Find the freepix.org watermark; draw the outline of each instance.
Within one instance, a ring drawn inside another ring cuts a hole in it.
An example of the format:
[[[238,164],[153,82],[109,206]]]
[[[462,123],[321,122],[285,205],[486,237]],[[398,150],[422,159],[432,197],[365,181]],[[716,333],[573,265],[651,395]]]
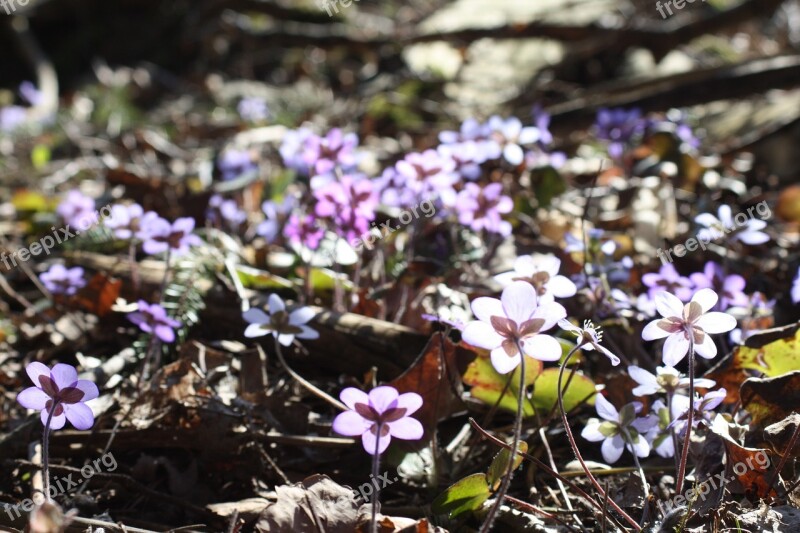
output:
[[[737,476],[742,476],[747,472],[754,469],[763,470],[769,467],[770,461],[768,456],[765,451],[761,450],[752,456],[747,458],[746,461],[737,463],[732,466],[732,476],[725,476],[725,472],[721,472],[697,485],[696,487],[687,491],[685,495],[677,495],[669,501],[656,503],[664,516],[674,509],[693,502],[700,498],[705,501],[707,496],[713,490],[735,480]]]
[[[25,7],[29,4],[30,0],[0,0],[0,6],[5,12],[5,14],[9,15],[16,12],[17,6],[21,6]]]
[[[658,248],[656,254],[661,260],[663,265],[674,261],[672,253],[679,257],[685,256],[687,252],[697,251],[698,247],[705,251],[707,245],[742,227],[746,226],[749,221],[755,219],[752,211],[756,211],[762,220],[768,219],[772,216],[772,212],[768,204],[764,200],[756,205],[748,208],[746,213],[739,213],[734,216],[732,225],[718,228],[708,228],[708,231],[704,233],[705,237],[700,235],[687,239],[684,244],[679,244],[665,250]]]
[[[656,2],[656,8],[661,15],[663,19],[673,15],[672,7],[674,6],[677,10],[681,10],[685,7],[687,3],[692,4],[699,0],[668,0],[662,4],[661,0]],[[701,0],[702,2],[706,2],[706,0]]]
[[[432,200],[426,200],[408,209],[401,212],[397,218],[400,224],[394,228],[390,221],[380,224],[380,227],[374,227],[357,238],[352,239],[350,244],[354,248],[356,252],[361,252],[363,248],[372,250],[374,242],[385,238],[409,223],[413,220],[420,217],[420,210],[427,219],[435,215],[436,209]]]
[[[7,269],[18,266],[18,262],[26,262],[32,258],[39,256],[43,251],[45,255],[49,255],[52,248],[63,243],[72,238],[78,236],[103,220],[107,219],[111,215],[112,209],[111,203],[89,215],[83,217],[78,220],[75,225],[77,229],[71,229],[70,223],[61,228],[51,227],[52,233],[32,243],[27,247],[20,248],[10,254],[4,253],[0,254],[0,259]]]
[[[64,494],[76,489],[83,482],[90,479],[96,474],[103,472],[112,472],[117,469],[118,464],[112,453],[109,452],[80,469],[80,477],[73,473],[65,476],[52,478],[49,488],[49,496],[51,500],[60,494]],[[45,495],[41,492],[36,492],[32,498],[26,498],[17,504],[5,507],[5,511],[11,520],[20,518],[22,512],[28,513],[32,511],[35,506],[43,504],[45,500]],[[105,467],[105,471],[100,467]]]

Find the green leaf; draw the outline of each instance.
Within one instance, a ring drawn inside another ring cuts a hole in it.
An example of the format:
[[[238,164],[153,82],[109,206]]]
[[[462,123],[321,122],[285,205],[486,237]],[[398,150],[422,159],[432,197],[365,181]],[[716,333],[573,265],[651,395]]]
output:
[[[547,412],[557,405],[558,377],[559,368],[548,368],[541,373],[535,383],[531,401],[536,408]],[[596,390],[594,382],[583,374],[576,372],[563,395],[565,411],[569,411],[575,407],[582,401],[589,397],[586,403],[590,405],[594,404],[594,394]],[[565,371],[562,385],[566,385],[571,371]]]
[[[464,382],[472,387],[471,392],[472,396],[492,406],[499,401],[499,408],[516,413],[520,372],[519,367],[512,373],[505,375],[499,374],[492,365],[489,357],[479,356],[468,367],[463,377]],[[526,382],[529,386],[536,381],[542,369],[542,362],[528,357],[526,361]],[[533,406],[527,400],[523,406],[524,416],[531,416],[534,412]],[[506,392],[502,394],[510,378],[511,381]]]
[[[49,147],[45,145],[41,144],[37,144],[32,150],[31,155],[31,161],[35,169],[41,169],[47,165],[50,161],[51,157],[51,152]]]
[[[503,477],[508,470],[511,451],[504,448],[495,456],[487,472],[487,479],[492,491],[497,490]],[[518,447],[518,451],[526,453],[528,449],[528,444],[524,441],[520,441]],[[514,459],[514,469],[518,468],[524,458],[517,454]]]
[[[245,288],[261,290],[268,289],[280,289],[293,288],[293,283],[289,280],[265,271],[239,264],[236,268],[237,275]]]
[[[784,337],[768,342],[757,347],[737,346],[734,351],[733,359],[735,367],[739,368],[756,370],[768,377],[777,377],[800,369],[800,327],[793,334],[789,333]],[[752,338],[748,340],[748,344],[753,345],[757,339]],[[770,338],[763,334],[764,338]]]
[[[435,499],[432,503],[432,509],[439,514],[448,514],[451,519],[464,513],[474,511],[480,508],[485,501],[490,497],[491,493],[487,482],[486,475],[482,473],[477,473],[466,477],[453,484]]]
[[[533,185],[534,193],[539,203],[540,207],[547,207],[551,204],[552,199],[560,195],[566,191],[566,183],[559,173],[553,168],[548,166],[532,171],[531,176],[531,182]]]

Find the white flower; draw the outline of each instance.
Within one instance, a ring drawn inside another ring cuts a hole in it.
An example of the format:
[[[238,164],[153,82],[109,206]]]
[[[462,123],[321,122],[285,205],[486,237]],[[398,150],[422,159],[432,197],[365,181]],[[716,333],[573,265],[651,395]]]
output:
[[[635,396],[647,396],[658,393],[669,392],[675,392],[689,388],[689,378],[685,377],[681,378],[680,372],[672,367],[665,366],[656,368],[656,375],[655,375],[637,366],[629,366],[628,370],[630,377],[640,385],[631,390]],[[694,383],[695,387],[706,388],[711,388],[717,383],[712,380],[704,378],[695,378]]]
[[[289,346],[293,341],[295,337],[303,339],[315,339],[319,337],[319,333],[305,324],[315,316],[315,312],[311,308],[303,307],[294,310],[288,314],[284,303],[278,295],[273,294],[269,296],[268,304],[270,313],[265,313],[262,309],[252,308],[243,314],[243,318],[251,324],[246,328],[244,335],[249,338],[258,337],[270,334],[274,335],[282,345]]]
[[[595,405],[598,415],[605,420],[590,419],[580,435],[592,442],[603,441],[601,449],[604,460],[609,463],[617,462],[625,448],[640,457],[647,457],[650,452],[650,445],[644,436],[657,422],[650,417],[642,418],[635,418],[642,408],[641,402],[633,402],[626,405],[618,412],[616,408],[599,393],[596,397]]]
[[[566,277],[558,274],[560,267],[561,261],[553,255],[536,254],[517,257],[515,261],[513,271],[500,274],[493,278],[504,287],[515,281],[526,281],[533,285],[539,296],[550,292],[553,296],[561,298],[570,297],[576,294],[577,289],[574,283]]]

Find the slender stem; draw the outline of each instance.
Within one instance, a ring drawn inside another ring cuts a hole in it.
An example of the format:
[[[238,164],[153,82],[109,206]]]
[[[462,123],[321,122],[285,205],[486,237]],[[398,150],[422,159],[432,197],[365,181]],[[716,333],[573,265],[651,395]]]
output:
[[[170,271],[171,253],[171,247],[168,247],[166,254],[165,262],[165,266],[164,277],[163,276],[160,292],[160,298],[163,304],[164,298],[164,294],[167,284],[169,276]]]
[[[521,435],[523,413],[523,402],[525,399],[525,385],[526,371],[525,360],[526,356],[518,340],[516,343],[520,356],[520,364],[518,368],[520,372],[516,417],[513,432],[511,451],[509,455],[509,463],[506,474],[496,495],[496,500],[485,520],[480,530],[480,533],[486,533],[491,530],[493,523],[509,487],[513,474],[515,463],[515,455],[518,449]]]
[[[380,490],[379,484],[373,482],[378,479],[380,474],[379,470],[380,458],[380,442],[382,425],[379,421],[376,428],[376,441],[375,452],[373,456],[372,467],[372,478],[370,481],[375,487],[375,493],[372,501],[371,518],[371,533],[378,533],[377,522],[377,509],[379,500]]]
[[[558,381],[558,403],[561,414],[562,420],[568,440],[576,457],[591,483],[604,499],[607,498],[607,494],[593,475],[583,459],[571,430],[567,417],[563,402],[563,392],[562,385],[564,372],[569,361],[576,352],[580,346],[580,344],[574,347],[564,359],[560,367]],[[641,531],[641,526],[616,503],[612,500],[608,499],[609,505],[616,511],[637,531]]]
[[[329,403],[338,409],[344,411],[349,409],[341,402],[332,397],[328,394],[306,380],[289,367],[283,356],[280,344],[276,335],[275,340],[275,345],[276,353],[280,363],[289,374],[298,382],[315,395]],[[257,345],[259,351],[261,352],[262,350],[261,346]]]
[[[50,503],[49,487],[50,489],[49,464],[49,436],[52,417],[60,402],[56,400],[51,407],[43,430],[42,451],[42,470],[45,501]]]
[[[694,395],[694,344],[693,333],[689,332],[690,344],[688,367],[689,379],[689,395],[690,399],[686,425],[686,435],[684,439],[678,471],[677,478],[676,492],[679,496],[682,492],[688,458],[693,423],[694,405],[695,400]]]
[[[132,236],[129,246],[129,251],[128,258],[131,271],[131,277],[135,293],[138,293],[140,288],[140,283],[137,263],[136,260],[136,250],[137,244],[136,240]]]

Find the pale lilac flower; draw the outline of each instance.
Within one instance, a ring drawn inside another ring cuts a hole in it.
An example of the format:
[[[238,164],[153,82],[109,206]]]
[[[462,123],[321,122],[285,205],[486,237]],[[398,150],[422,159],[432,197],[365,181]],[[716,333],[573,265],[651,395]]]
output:
[[[395,164],[394,187],[407,188],[412,194],[397,193],[397,197],[412,198],[411,203],[401,207],[408,207],[424,199],[439,198],[447,205],[452,205],[455,200],[456,193],[453,187],[460,180],[456,171],[455,162],[452,158],[446,157],[434,150],[427,150],[421,153],[411,152]]]
[[[303,246],[316,251],[325,235],[325,231],[319,220],[312,215],[298,216],[300,215],[291,215],[288,220],[284,228],[284,234],[290,243]]]
[[[710,425],[712,419],[715,414],[713,410],[723,402],[727,395],[727,392],[725,388],[709,392],[701,398],[695,397],[693,404],[694,408],[692,426],[694,429],[700,422]],[[682,435],[686,430],[686,422],[688,419],[688,413],[691,402],[687,396],[678,395],[673,398],[672,409],[673,422],[670,425],[675,428],[678,435]]]
[[[659,393],[675,393],[689,388],[690,381],[688,377],[682,377],[679,371],[672,367],[665,366],[656,368],[656,376],[644,369],[637,366],[629,366],[628,371],[631,378],[639,384],[631,392],[637,396],[647,396]],[[713,380],[704,378],[694,378],[694,386],[702,388],[711,388],[717,383]]]
[[[448,158],[452,160],[456,171],[465,179],[470,180],[475,180],[480,176],[481,172],[480,164],[486,160],[483,152],[480,147],[480,144],[474,141],[466,141],[456,144],[443,144],[438,146],[436,150],[439,155],[443,158]]]
[[[628,110],[622,108],[610,109],[603,108],[598,111],[595,125],[597,138],[609,141],[608,150],[610,157],[619,160],[628,146],[632,143],[633,139],[644,133],[647,122],[642,118],[641,111],[635,108]]]
[[[675,456],[674,441],[669,427],[670,423],[670,418],[669,411],[666,404],[662,400],[658,399],[651,405],[651,414],[647,416],[651,421],[655,421],[650,430],[646,433],[645,437],[649,442],[652,448],[660,457],[667,458]]]
[[[286,195],[281,203],[270,200],[262,202],[262,210],[266,218],[258,226],[256,230],[257,234],[265,238],[268,243],[274,242],[279,234],[282,226],[295,207],[297,202],[295,197],[290,195]]]
[[[85,225],[83,221],[96,218],[95,202],[92,198],[87,196],[76,190],[71,190],[61,201],[56,210],[57,214],[70,226],[76,226],[81,230]]]
[[[690,279],[680,275],[671,263],[667,263],[662,265],[658,273],[647,273],[643,275],[642,280],[644,284],[648,287],[648,293],[652,299],[660,292],[664,291],[668,291],[675,294],[681,301],[686,302],[692,297],[692,283]]]
[[[305,176],[309,175],[309,167],[305,160],[303,153],[306,140],[315,134],[308,128],[302,127],[296,130],[290,130],[286,132],[279,150],[284,163],[288,167]]]
[[[319,175],[330,174],[337,166],[346,171],[352,170],[357,164],[355,149],[358,145],[358,136],[353,133],[344,134],[340,128],[333,128],[323,137],[311,133],[305,140],[303,151],[303,159],[308,168],[313,169],[313,173]]]
[[[539,104],[536,104],[532,110],[532,114],[534,122],[534,127],[538,130],[539,134],[538,143],[543,146],[549,146],[553,141],[553,136],[549,129],[551,118],[550,114],[543,110]]]
[[[746,305],[728,308],[727,312],[740,321],[741,327],[731,331],[729,335],[731,342],[738,344],[744,343],[747,338],[761,330],[771,327],[771,319],[774,313],[775,299],[767,300],[763,293],[759,292],[755,292],[748,299]]]
[[[41,422],[46,425],[51,412],[50,429],[55,430],[63,428],[67,419],[77,430],[86,430],[92,427],[95,419],[91,409],[84,403],[99,397],[98,387],[93,382],[86,380],[79,380],[76,369],[70,365],[62,364],[57,364],[51,369],[39,362],[33,362],[26,366],[26,372],[35,385],[24,390],[17,396],[17,401],[25,408],[41,411]]]
[[[193,234],[195,223],[194,219],[190,217],[177,218],[171,225],[167,220],[158,217],[148,221],[148,226],[142,225],[143,239],[143,250],[147,253],[153,255],[169,251],[173,255],[177,256],[185,254],[191,246],[196,246],[202,244],[201,238]]]
[[[609,350],[600,344],[602,340],[602,331],[594,326],[591,320],[585,320],[583,329],[575,326],[565,318],[558,321],[559,327],[567,331],[574,333],[577,337],[577,345],[588,351],[597,350],[610,359],[613,366],[617,366],[620,362],[619,358]]]
[[[316,216],[330,218],[334,223],[337,234],[343,237],[349,242],[369,231],[370,222],[375,221],[375,210],[379,204],[373,181],[361,174],[345,174],[330,181],[326,184],[313,190],[313,194],[316,199],[315,212]]]
[[[541,134],[538,128],[532,126],[524,127],[519,119],[515,117],[511,117],[505,120],[496,115],[489,118],[488,125],[492,131],[492,136],[502,147],[504,159],[509,163],[516,166],[521,164],[524,159],[524,151],[521,145],[529,145],[535,143],[540,140]]]
[[[39,276],[40,280],[47,290],[54,294],[72,295],[87,284],[84,279],[84,269],[78,266],[67,269],[62,264],[54,264],[50,269]]]
[[[252,156],[249,151],[245,150],[232,149],[228,149],[219,156],[218,162],[217,166],[221,172],[221,176],[224,181],[233,180],[247,173],[256,172],[258,168],[257,164],[253,161]]]
[[[793,285],[791,291],[791,296],[792,302],[796,304],[796,303],[800,302],[800,268],[798,268],[797,274],[793,282]]]
[[[362,444],[366,452],[372,455],[383,453],[388,447],[393,437],[403,440],[417,440],[423,437],[424,430],[420,422],[410,416],[422,406],[423,400],[419,394],[412,392],[401,394],[392,386],[380,386],[371,390],[369,394],[352,387],[345,388],[340,394],[340,399],[350,410],[341,413],[333,420],[333,430],[340,435],[355,437],[361,435]]]
[[[502,219],[502,215],[510,213],[513,208],[513,201],[509,197],[502,194],[502,183],[491,183],[482,188],[474,183],[466,183],[457,196],[455,207],[460,223],[469,227],[476,232],[484,230],[491,233],[497,233],[504,236],[510,235],[512,228],[510,223]]]
[[[266,120],[270,114],[266,101],[262,98],[258,97],[244,97],[239,102],[237,106],[237,111],[242,119],[251,122],[260,122]]]
[[[610,464],[615,463],[621,456],[625,448],[639,457],[647,457],[650,452],[650,444],[644,436],[652,427],[657,422],[649,418],[635,418],[644,406],[639,402],[634,402],[627,404],[619,411],[600,394],[596,394],[595,399],[595,406],[598,414],[602,420],[594,418],[589,420],[581,433],[582,437],[592,442],[603,441],[601,449],[604,460]]]
[[[20,84],[19,91],[22,98],[32,106],[36,106],[40,104],[44,97],[43,93],[37,89],[33,83],[29,81],[25,81]]]
[[[12,132],[27,121],[27,109],[21,106],[13,105],[0,107],[0,131]]]
[[[507,286],[503,291],[500,299],[481,297],[474,300],[471,305],[474,314],[478,320],[469,322],[464,329],[462,336],[465,342],[491,351],[491,360],[494,367],[500,374],[507,374],[516,368],[521,362],[520,346],[527,356],[544,361],[558,361],[562,355],[561,345],[554,337],[542,333],[553,327],[558,321],[566,316],[566,310],[559,304],[554,302],[552,295],[537,296],[535,289],[528,282],[516,281]]]
[[[718,301],[718,295],[711,289],[700,289],[692,298],[690,302],[684,305],[677,297],[667,292],[660,292],[655,297],[657,310],[664,318],[655,320],[646,325],[642,333],[643,340],[653,340],[666,337],[663,352],[664,365],[674,366],[685,357],[691,345],[695,346],[693,351],[702,357],[710,359],[716,356],[717,348],[709,334],[728,332],[736,326],[736,319],[728,314],[720,312],[708,312]]]
[[[169,344],[175,340],[175,334],[174,329],[181,326],[181,322],[172,318],[167,315],[167,311],[160,304],[149,304],[143,300],[138,300],[138,310],[128,314],[127,317],[131,322],[139,326],[140,330],[146,333],[153,333],[162,341]]]
[[[695,217],[695,222],[705,227],[697,233],[699,240],[712,241],[724,236],[731,242],[738,240],[749,245],[762,244],[770,240],[770,236],[762,231],[767,225],[766,221],[753,219],[739,212],[735,218],[729,205],[721,205],[718,210],[718,217],[708,213],[703,213]],[[740,224],[738,220],[740,214],[746,220]]]
[[[742,306],[747,305],[749,300],[743,291],[746,285],[745,279],[741,276],[737,274],[732,274],[725,277],[724,272],[721,266],[712,261],[708,261],[706,264],[702,273],[698,272],[690,275],[690,279],[694,284],[696,289],[708,288],[713,289],[721,296],[716,309],[725,310],[732,306]]]
[[[559,169],[565,165],[567,161],[567,157],[565,153],[560,151],[556,151],[550,152],[546,151],[540,147],[536,146],[531,150],[527,151],[525,155],[525,167],[528,169],[535,169],[543,167],[551,167],[555,169]]]
[[[315,339],[319,337],[319,333],[306,325],[316,314],[310,307],[301,307],[290,312],[286,311],[285,302],[276,294],[271,294],[268,300],[269,314],[258,308],[251,308],[243,314],[243,318],[250,323],[244,333],[245,337],[252,338],[270,334],[276,337],[279,343],[288,347],[296,337],[302,339]]]
[[[110,216],[103,221],[104,225],[108,228],[112,230],[116,238],[126,240],[130,239],[139,231],[141,219],[144,213],[142,207],[138,204],[135,203],[128,205],[117,204],[112,206]]]
[[[209,205],[207,211],[207,217],[210,222],[222,224],[224,222],[231,229],[235,231],[246,221],[247,217],[245,213],[233,199],[224,199],[221,195],[215,194],[209,200]]]
[[[561,263],[560,259],[551,254],[536,254],[520,256],[514,261],[514,271],[499,274],[493,278],[504,287],[514,281],[526,281],[533,285],[539,295],[549,292],[558,298],[564,298],[574,296],[577,290],[576,285],[565,276],[558,274]]]
[[[446,130],[440,132],[438,136],[441,143],[446,144],[456,144],[465,141],[472,141],[484,139],[490,135],[491,131],[488,125],[482,124],[474,118],[469,118],[462,122],[459,132]]]

